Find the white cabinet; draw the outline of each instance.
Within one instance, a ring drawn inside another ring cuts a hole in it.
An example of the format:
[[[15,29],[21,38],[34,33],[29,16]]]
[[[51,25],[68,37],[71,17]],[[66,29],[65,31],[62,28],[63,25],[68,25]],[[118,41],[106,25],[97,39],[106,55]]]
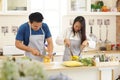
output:
[[[25,15],[29,13],[30,11],[30,0],[0,0],[0,15]]]
[[[2,12],[3,8],[3,0],[0,0],[0,14]]]
[[[120,12],[117,12],[116,3],[117,0],[68,0],[68,14],[73,15],[120,15]],[[96,11],[92,12],[91,8],[91,4],[96,4],[97,1],[103,1],[105,7],[107,7],[108,11],[107,12],[105,11],[106,12],[102,11]]]
[[[76,13],[85,12],[89,12],[90,8],[89,10],[90,6],[89,8],[90,4],[89,1],[90,3],[90,0],[68,0],[68,13]],[[89,3],[89,4],[88,4],[88,3]]]

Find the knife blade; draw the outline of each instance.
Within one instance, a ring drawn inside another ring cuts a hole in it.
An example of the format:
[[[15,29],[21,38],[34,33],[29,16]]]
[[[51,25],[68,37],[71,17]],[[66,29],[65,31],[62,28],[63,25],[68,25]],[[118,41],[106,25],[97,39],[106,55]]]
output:
[[[54,56],[57,54],[55,53],[51,54],[53,55],[51,59],[51,61],[54,61]],[[48,55],[41,55],[38,57],[44,58]]]
[[[80,56],[85,46],[83,45],[80,46],[80,51],[78,55],[79,56]]]
[[[38,57],[44,57],[48,55],[46,55],[41,55]],[[57,54],[55,53],[51,54],[54,56]]]
[[[74,56],[70,47],[69,48],[71,56]]]

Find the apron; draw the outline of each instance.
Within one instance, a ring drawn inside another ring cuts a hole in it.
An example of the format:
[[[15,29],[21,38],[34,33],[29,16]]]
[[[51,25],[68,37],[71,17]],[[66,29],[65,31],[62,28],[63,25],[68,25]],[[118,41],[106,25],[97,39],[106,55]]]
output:
[[[79,40],[75,40],[70,38],[70,36],[72,32],[72,30],[69,35],[70,42],[71,44],[69,49],[69,47],[67,46],[65,46],[65,49],[63,57],[63,61],[70,61],[71,60],[71,56],[70,49],[71,49],[72,52],[74,56],[78,56],[80,52],[80,49],[81,39]]]
[[[28,46],[36,49],[43,55],[46,55],[46,53],[44,45],[45,34],[42,28],[39,28],[42,30],[43,34],[36,35],[32,35],[31,30],[31,26],[30,28],[30,33],[29,42]],[[26,50],[25,54],[26,56],[32,59],[34,59],[42,62],[43,60],[43,58],[42,57],[33,55],[31,52],[27,52]]]

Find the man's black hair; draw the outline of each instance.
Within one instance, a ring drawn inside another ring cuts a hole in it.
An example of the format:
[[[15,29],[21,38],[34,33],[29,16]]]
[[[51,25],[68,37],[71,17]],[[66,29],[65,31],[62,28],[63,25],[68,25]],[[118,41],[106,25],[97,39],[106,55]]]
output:
[[[35,22],[42,22],[43,20],[44,19],[42,14],[38,12],[34,12],[36,13],[32,13],[29,15],[29,19],[30,23]]]

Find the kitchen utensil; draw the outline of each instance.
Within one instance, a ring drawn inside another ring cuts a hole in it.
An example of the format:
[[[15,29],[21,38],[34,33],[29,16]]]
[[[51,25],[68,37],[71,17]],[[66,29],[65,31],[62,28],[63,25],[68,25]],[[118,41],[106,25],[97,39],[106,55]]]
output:
[[[104,42],[102,41],[101,36],[101,25],[103,24],[102,19],[97,19],[97,23],[99,26],[99,35],[100,37],[98,43],[99,49],[103,51],[104,50],[106,50],[106,47]]]
[[[53,53],[53,55],[51,59],[49,59],[51,58],[45,55],[44,55],[39,56],[43,58],[43,60],[44,63],[49,63],[50,61],[54,61],[54,57],[56,54],[57,53]]]
[[[80,53],[77,55],[80,56],[83,50],[83,48],[86,46],[81,45],[80,48]]]
[[[79,56],[77,56],[73,55],[71,48],[69,46],[71,57],[72,62],[73,61],[77,61],[79,58]]]
[[[106,43],[110,42],[108,40],[108,25],[110,25],[110,20],[109,19],[105,19],[104,21],[104,25],[106,25],[106,36],[105,43]]]
[[[4,32],[4,37],[7,32],[8,34],[8,26],[2,26],[1,28],[3,34]]]
[[[51,59],[52,63],[54,61],[54,57],[56,54],[57,53],[53,53],[52,60]]]
[[[40,57],[45,57],[47,55],[40,55]],[[55,54],[57,53],[53,53],[53,56],[57,55]]]
[[[78,55],[77,56],[73,55],[71,48],[68,49],[70,49],[71,57],[72,61],[75,61],[79,59],[84,47],[86,46],[82,45],[80,47],[80,51]]]
[[[3,50],[4,49],[0,48],[0,55],[3,55]]]
[[[99,42],[102,42],[101,35],[101,26],[103,23],[102,24],[102,19],[97,19],[97,23],[99,26]]]
[[[71,48],[69,46],[71,56],[73,56],[73,54]]]
[[[96,42],[97,41],[97,37],[93,34],[92,27],[94,23],[94,19],[90,19],[89,22],[90,28],[90,32],[89,36],[91,40]]]

